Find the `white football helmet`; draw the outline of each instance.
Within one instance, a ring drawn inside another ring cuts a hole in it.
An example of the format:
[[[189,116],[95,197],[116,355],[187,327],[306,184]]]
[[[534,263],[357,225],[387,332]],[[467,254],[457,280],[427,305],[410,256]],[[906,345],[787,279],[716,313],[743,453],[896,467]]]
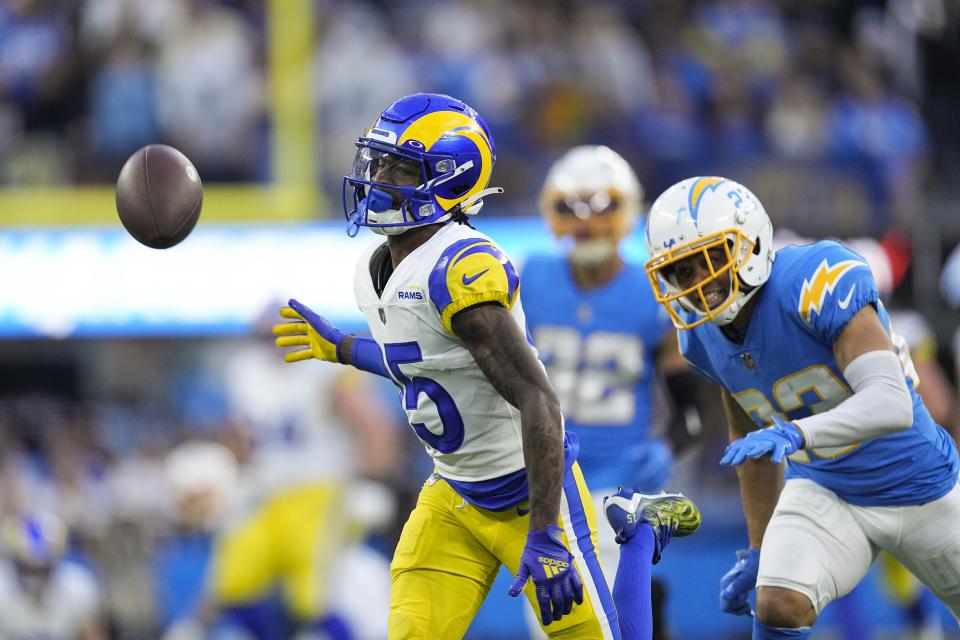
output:
[[[572,260],[583,263],[597,263],[608,259],[616,252],[619,241],[631,231],[641,206],[643,190],[633,170],[624,158],[608,147],[600,145],[582,145],[568,150],[551,166],[540,193],[539,204],[541,212],[557,238],[575,237],[578,226],[586,224],[590,226],[590,239],[576,241],[569,254]]]
[[[648,216],[646,231],[646,243],[651,258],[646,264],[646,270],[658,301],[666,307],[677,328],[688,329],[708,321],[720,325],[731,323],[746,303],[769,277],[774,259],[772,240],[772,224],[761,203],[750,190],[736,182],[722,177],[692,177],[671,186],[655,201]],[[701,253],[711,274],[682,290],[673,272],[676,263]],[[709,305],[703,286],[728,274],[730,282],[728,296],[720,303]],[[722,266],[716,266],[707,251],[718,247],[724,249],[726,260]],[[684,310],[695,313],[695,319],[689,320],[673,306],[676,301]],[[700,300],[699,306],[690,300]]]
[[[228,509],[235,495],[240,469],[235,455],[223,445],[211,441],[189,440],[176,446],[167,456],[164,470],[175,500],[178,518],[182,524],[198,529],[213,528]]]

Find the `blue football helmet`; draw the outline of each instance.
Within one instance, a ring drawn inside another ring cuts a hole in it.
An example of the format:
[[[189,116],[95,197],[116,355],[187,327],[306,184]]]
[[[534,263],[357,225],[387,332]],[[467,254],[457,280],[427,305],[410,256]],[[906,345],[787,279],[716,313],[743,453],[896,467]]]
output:
[[[401,98],[387,108],[357,142],[358,151],[351,172],[344,177],[342,198],[348,235],[354,236],[362,225],[382,235],[396,235],[412,228],[477,214],[482,205],[482,197],[503,191],[499,188],[487,188],[496,156],[492,137],[480,114],[464,103],[443,94],[418,93]]]

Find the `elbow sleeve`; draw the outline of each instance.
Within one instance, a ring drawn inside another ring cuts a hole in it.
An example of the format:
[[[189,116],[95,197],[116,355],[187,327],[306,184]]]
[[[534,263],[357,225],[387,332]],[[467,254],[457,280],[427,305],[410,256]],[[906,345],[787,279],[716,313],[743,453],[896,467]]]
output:
[[[888,422],[891,431],[906,429],[913,424],[913,403],[900,360],[893,351],[874,351],[863,354],[852,361],[844,371],[844,375],[855,394],[867,392],[876,398],[883,410],[874,417],[879,423]]]

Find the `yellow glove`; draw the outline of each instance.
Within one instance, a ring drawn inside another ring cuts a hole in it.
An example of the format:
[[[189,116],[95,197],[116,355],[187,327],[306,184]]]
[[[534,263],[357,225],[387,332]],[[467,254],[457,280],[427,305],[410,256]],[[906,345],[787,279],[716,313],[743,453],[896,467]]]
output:
[[[282,307],[279,311],[280,316],[293,321],[278,324],[273,327],[276,345],[281,348],[302,346],[306,348],[289,351],[284,354],[284,361],[295,362],[313,358],[331,362],[341,362],[338,356],[338,349],[347,335],[335,327],[327,320],[294,299],[290,299],[287,307]]]

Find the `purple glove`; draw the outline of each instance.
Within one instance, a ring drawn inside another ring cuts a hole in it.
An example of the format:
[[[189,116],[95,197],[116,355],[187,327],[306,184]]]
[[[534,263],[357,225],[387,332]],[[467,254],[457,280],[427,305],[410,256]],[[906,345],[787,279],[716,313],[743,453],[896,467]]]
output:
[[[759,566],[759,551],[752,548],[737,551],[737,561],[732,569],[723,576],[720,581],[721,590],[720,594],[721,608],[725,612],[737,615],[753,615],[748,599],[749,593],[755,588]]]
[[[738,465],[742,463],[748,458],[754,459],[770,454],[772,462],[779,464],[785,456],[788,456],[804,446],[804,439],[799,429],[794,425],[774,415],[773,420],[773,426],[748,433],[745,437],[734,441],[728,447],[719,464],[730,465]]]
[[[521,593],[529,577],[534,583],[542,621],[545,626],[571,612],[574,603],[579,604],[583,603],[583,587],[581,579],[573,563],[573,557],[563,542],[562,529],[556,525],[551,524],[544,530],[528,532],[526,544],[521,556],[517,578],[509,591],[509,595],[514,597]]]

